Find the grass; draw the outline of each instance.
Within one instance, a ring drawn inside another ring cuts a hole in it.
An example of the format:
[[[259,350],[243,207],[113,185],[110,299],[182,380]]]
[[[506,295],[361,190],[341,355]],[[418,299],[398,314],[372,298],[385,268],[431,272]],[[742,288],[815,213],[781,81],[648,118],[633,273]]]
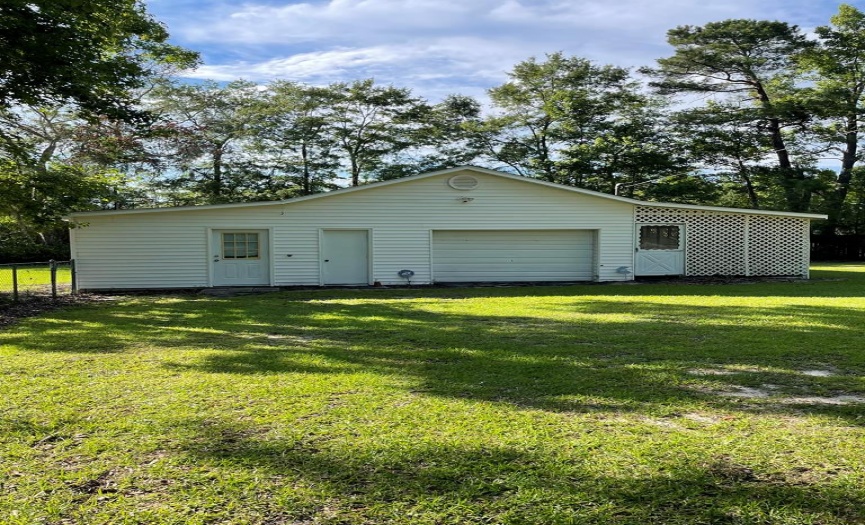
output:
[[[811,282],[710,285],[656,284],[454,289],[301,291],[223,299],[194,296],[134,297],[52,312],[0,331],[0,520],[5,524],[57,523],[166,524],[494,524],[709,524],[844,524],[865,522],[865,364],[865,266],[818,266]]]
[[[51,275],[50,270],[45,264],[45,267],[28,267],[22,265],[17,271],[17,277],[19,290],[27,290],[35,288],[46,287],[51,285]],[[13,290],[13,274],[12,270],[8,265],[0,266],[0,293],[11,293]],[[67,285],[71,282],[71,275],[69,266],[58,266],[56,277],[58,284]]]

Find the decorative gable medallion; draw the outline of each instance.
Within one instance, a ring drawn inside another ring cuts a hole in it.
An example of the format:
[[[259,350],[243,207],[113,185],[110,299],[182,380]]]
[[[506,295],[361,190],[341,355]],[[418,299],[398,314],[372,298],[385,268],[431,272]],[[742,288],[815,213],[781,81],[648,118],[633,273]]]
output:
[[[468,191],[478,188],[479,183],[478,179],[470,175],[457,175],[448,179],[448,185],[455,190]]]

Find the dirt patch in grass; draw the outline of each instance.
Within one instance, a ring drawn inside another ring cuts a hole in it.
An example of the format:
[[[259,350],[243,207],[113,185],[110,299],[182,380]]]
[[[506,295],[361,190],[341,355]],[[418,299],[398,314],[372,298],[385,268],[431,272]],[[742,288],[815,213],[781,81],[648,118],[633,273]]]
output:
[[[700,423],[707,424],[716,424],[724,420],[723,416],[709,414],[697,413],[688,413],[683,415],[683,417],[689,420]]]
[[[78,483],[73,483],[69,484],[69,488],[75,493],[82,495],[90,495],[114,493],[118,491],[116,482],[117,472],[112,470],[103,473],[94,478],[88,479]]]
[[[748,400],[755,400],[760,399],[769,400],[779,405],[828,405],[839,406],[865,404],[865,396],[853,395],[843,392],[831,396],[801,395],[794,396],[784,395],[780,385],[764,384],[757,387],[751,387],[736,385],[731,385],[728,389],[720,390],[699,387],[695,389],[704,393],[723,397],[738,398]]]
[[[794,405],[798,404],[819,405],[840,405],[865,404],[865,397],[861,396],[847,395],[839,395],[835,396],[816,396],[794,397],[781,398],[780,402],[784,404],[790,404]]]
[[[830,377],[836,374],[835,372],[828,370],[804,370],[800,372],[803,375],[813,377]]]
[[[55,310],[72,306],[91,303],[116,300],[116,297],[100,295],[80,294],[75,296],[69,295],[59,296],[55,299],[41,296],[29,296],[17,302],[0,302],[0,329],[14,324],[23,319],[40,315]]]

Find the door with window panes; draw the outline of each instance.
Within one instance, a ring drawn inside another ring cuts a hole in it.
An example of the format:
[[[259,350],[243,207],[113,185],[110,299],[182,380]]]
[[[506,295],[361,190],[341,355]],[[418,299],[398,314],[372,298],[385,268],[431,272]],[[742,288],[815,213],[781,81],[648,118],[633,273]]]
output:
[[[678,224],[636,224],[636,233],[635,276],[644,276],[685,275],[684,238],[685,230],[684,225]]]
[[[215,230],[212,232],[211,249],[212,285],[217,286],[235,286],[270,285],[270,280],[267,230]]]

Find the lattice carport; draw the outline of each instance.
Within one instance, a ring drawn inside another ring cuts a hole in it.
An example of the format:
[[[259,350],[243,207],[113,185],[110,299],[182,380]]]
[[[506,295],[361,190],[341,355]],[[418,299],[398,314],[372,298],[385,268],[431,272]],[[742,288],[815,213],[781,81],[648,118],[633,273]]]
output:
[[[637,206],[635,210],[635,223],[684,225],[684,274],[690,276],[808,276],[810,259],[810,219],[806,217],[745,213],[667,207]]]

